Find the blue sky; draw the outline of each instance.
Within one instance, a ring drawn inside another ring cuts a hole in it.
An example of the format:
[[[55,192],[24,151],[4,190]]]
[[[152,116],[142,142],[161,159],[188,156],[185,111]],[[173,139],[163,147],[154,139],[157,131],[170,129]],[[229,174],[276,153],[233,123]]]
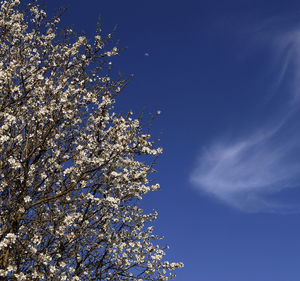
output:
[[[300,1],[227,0],[146,1],[52,0],[47,4],[49,12],[61,6],[70,6],[62,21],[62,25],[73,25],[76,31],[84,30],[92,36],[99,14],[102,19],[102,31],[107,34],[118,24],[115,39],[120,39],[120,46],[129,46],[113,63],[116,69],[127,75],[134,73],[134,79],[119,97],[118,106],[121,110],[133,109],[137,114],[143,108],[148,112],[163,111],[153,124],[152,131],[154,136],[160,135],[164,153],[158,161],[156,177],[163,189],[148,196],[143,204],[147,210],[156,209],[160,212],[155,232],[165,235],[165,242],[170,245],[168,259],[185,262],[185,268],[179,271],[177,281],[298,281],[300,274],[300,131]]]

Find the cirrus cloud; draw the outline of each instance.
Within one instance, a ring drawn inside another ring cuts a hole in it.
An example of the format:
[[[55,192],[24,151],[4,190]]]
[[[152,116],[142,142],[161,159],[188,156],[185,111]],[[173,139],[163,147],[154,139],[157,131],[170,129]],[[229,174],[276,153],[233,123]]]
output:
[[[280,65],[276,82],[278,89],[289,73],[289,82],[288,93],[285,93],[285,101],[280,110],[280,114],[272,116],[272,123],[263,120],[255,130],[247,134],[240,133],[237,138],[226,140],[222,138],[215,139],[201,151],[190,177],[191,181],[197,189],[235,208],[249,212],[300,212],[300,205],[275,200],[276,195],[300,186],[300,132],[298,124],[300,116],[300,29],[278,34],[273,38],[272,51],[274,55],[274,59],[280,57]]]

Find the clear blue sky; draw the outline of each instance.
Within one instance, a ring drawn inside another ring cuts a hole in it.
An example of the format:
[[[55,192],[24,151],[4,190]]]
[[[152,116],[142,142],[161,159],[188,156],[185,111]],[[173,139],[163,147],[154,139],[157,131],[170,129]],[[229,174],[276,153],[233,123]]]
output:
[[[102,31],[109,34],[114,25],[119,24],[115,37],[120,40],[120,46],[129,46],[114,62],[115,68],[125,74],[135,74],[134,79],[120,96],[118,106],[124,110],[131,108],[137,113],[144,107],[147,112],[163,111],[160,117],[154,121],[152,130],[155,137],[162,133],[161,142],[165,152],[158,161],[156,177],[163,189],[148,196],[143,203],[146,209],[158,209],[159,215],[155,232],[165,235],[165,242],[170,245],[168,259],[185,263],[185,268],[179,271],[177,281],[300,281],[300,74],[300,1],[258,0],[192,0],[112,1],[90,0],[48,0],[48,12],[63,5],[70,6],[62,21],[62,25],[74,25],[76,31],[84,30],[91,36],[96,26],[98,14],[102,15]]]

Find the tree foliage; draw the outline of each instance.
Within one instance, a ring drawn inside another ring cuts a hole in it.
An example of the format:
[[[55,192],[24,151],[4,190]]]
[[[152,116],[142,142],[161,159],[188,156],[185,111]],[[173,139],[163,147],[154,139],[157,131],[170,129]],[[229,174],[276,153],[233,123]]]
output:
[[[126,79],[112,79],[109,58],[118,54],[118,47],[111,44],[111,34],[103,39],[99,26],[93,39],[89,40],[84,36],[78,36],[69,28],[59,35],[59,17],[48,18],[35,1],[23,8],[19,0],[1,1],[0,23],[0,280],[168,280],[175,276],[172,270],[182,267],[182,263],[170,263],[164,260],[164,248],[158,245],[159,237],[152,232],[151,222],[157,218],[157,212],[145,214],[138,203],[146,193],[158,189],[160,185],[151,183],[149,176],[153,171],[150,159],[161,153],[161,148],[156,148],[149,134],[144,133],[139,119],[135,119],[131,112],[124,116],[116,114],[113,107],[117,95],[127,83]]]

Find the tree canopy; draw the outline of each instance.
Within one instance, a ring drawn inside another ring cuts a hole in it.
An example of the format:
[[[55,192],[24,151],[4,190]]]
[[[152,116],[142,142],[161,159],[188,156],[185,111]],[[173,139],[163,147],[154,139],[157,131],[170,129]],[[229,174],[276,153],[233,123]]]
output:
[[[141,120],[131,112],[127,114],[117,114],[114,109],[115,98],[129,80],[112,77],[110,59],[119,53],[119,48],[113,43],[111,34],[103,38],[99,25],[92,40],[84,36],[77,36],[72,29],[62,30],[58,29],[59,16],[48,17],[35,1],[29,4],[22,3],[18,0],[1,1],[0,20],[0,280],[168,280],[176,276],[172,270],[182,267],[182,263],[172,263],[164,260],[165,250],[158,241],[162,238],[154,234],[151,224],[157,217],[157,212],[145,213],[138,204],[144,195],[159,188],[159,184],[151,182],[149,176],[153,171],[153,161],[162,151],[144,130]]]

